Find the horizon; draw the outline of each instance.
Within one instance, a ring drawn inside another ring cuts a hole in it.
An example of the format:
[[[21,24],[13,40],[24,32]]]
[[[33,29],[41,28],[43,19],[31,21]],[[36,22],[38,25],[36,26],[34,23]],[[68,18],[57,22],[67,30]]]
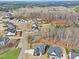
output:
[[[56,2],[61,1],[79,1],[79,0],[0,0],[1,1],[30,1],[28,2],[33,1],[58,1]]]

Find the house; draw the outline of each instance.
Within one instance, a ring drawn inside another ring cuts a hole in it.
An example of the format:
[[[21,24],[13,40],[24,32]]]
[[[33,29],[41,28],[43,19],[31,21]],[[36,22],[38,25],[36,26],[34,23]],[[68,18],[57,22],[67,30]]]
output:
[[[12,29],[7,29],[6,35],[8,35],[12,36],[16,35],[16,30]]]
[[[52,47],[51,45],[48,49],[47,54],[49,59],[61,59],[62,55],[62,52],[60,48],[58,47]]]
[[[45,53],[45,51],[46,45],[42,44],[40,44],[36,45],[36,47],[34,49],[34,56],[40,56]]]
[[[5,22],[6,26],[10,29],[16,29],[16,27],[13,23],[7,22]]]
[[[6,45],[9,40],[9,38],[7,37],[0,37],[0,46],[2,46]]]
[[[6,33],[4,33],[8,36],[16,36],[14,35],[19,36],[21,37],[22,35],[22,30],[17,29],[15,25],[12,23],[8,22],[4,22],[4,23],[6,26]]]
[[[73,52],[71,49],[69,52],[69,59],[79,59],[79,51]]]
[[[13,20],[14,19],[13,14],[12,12],[4,12],[0,15],[2,15],[2,18],[7,20],[8,21]]]
[[[37,22],[32,20],[32,31],[34,31],[38,32],[39,28],[38,27]]]
[[[12,36],[16,34],[16,27],[13,23],[7,22],[5,23],[7,27],[6,32],[7,30],[6,35],[12,35]]]

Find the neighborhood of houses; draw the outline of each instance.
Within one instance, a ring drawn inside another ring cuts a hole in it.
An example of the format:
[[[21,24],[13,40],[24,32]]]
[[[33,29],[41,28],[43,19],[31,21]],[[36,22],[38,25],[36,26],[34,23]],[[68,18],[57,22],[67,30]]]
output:
[[[32,35],[33,42],[34,41],[34,37],[33,36],[35,36],[33,33],[37,33],[40,34],[39,31],[42,26],[43,25],[38,25],[41,23],[41,19],[38,19],[38,22],[37,19],[31,19],[33,20],[26,19],[28,20],[20,19],[13,18],[11,14],[9,13],[5,13],[4,17],[1,18],[5,19],[7,20],[2,21],[4,20],[0,20],[0,49],[3,49],[3,46],[6,46],[4,47],[9,46],[11,49],[11,47],[15,47],[16,49],[16,47],[21,48],[23,47],[19,47],[19,45],[18,41],[21,42],[18,40],[22,38],[22,32],[24,31],[32,34],[29,35]],[[78,50],[74,51],[73,49],[67,49],[63,47],[58,46],[53,44],[51,45],[46,44],[41,42],[42,43],[37,43],[31,48],[27,49],[28,47],[26,49],[24,53],[26,56],[28,55],[30,58],[28,59],[35,59],[36,56],[36,59],[38,58],[41,59],[43,58],[41,57],[45,55],[45,58],[48,59],[79,59],[79,51]],[[44,25],[48,26],[47,25],[47,24],[44,23]],[[26,46],[29,44],[28,42]],[[27,57],[26,58],[27,59]]]

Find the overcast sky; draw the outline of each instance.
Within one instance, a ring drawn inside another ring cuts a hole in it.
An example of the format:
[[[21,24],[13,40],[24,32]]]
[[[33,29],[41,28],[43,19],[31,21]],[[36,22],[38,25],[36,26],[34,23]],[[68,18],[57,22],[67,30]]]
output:
[[[0,0],[1,1],[79,1],[79,0]]]

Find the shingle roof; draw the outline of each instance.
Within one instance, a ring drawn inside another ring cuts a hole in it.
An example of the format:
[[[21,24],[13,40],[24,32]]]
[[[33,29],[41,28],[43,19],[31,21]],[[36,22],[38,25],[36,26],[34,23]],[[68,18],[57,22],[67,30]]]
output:
[[[57,57],[61,57],[61,53],[62,53],[60,48],[58,47],[53,47],[51,46],[48,50],[48,54],[51,55],[52,55],[53,51],[55,53]]]
[[[14,29],[7,29],[7,31],[12,33],[16,33],[16,30]]]
[[[12,23],[8,22],[4,22],[5,25],[10,29],[16,29],[16,26]]]
[[[45,45],[43,44],[38,44],[35,48],[34,50],[37,50],[34,52],[38,53],[39,52],[43,53],[45,50]]]
[[[0,37],[0,42],[3,41],[4,41],[9,38],[7,37]]]
[[[8,28],[13,29],[17,28],[16,27],[14,24],[10,23],[7,24]]]
[[[78,56],[79,58],[79,51],[73,52],[74,51],[70,51],[71,53],[71,59],[73,59]]]
[[[4,38],[0,37],[0,42],[5,40],[4,39]]]

